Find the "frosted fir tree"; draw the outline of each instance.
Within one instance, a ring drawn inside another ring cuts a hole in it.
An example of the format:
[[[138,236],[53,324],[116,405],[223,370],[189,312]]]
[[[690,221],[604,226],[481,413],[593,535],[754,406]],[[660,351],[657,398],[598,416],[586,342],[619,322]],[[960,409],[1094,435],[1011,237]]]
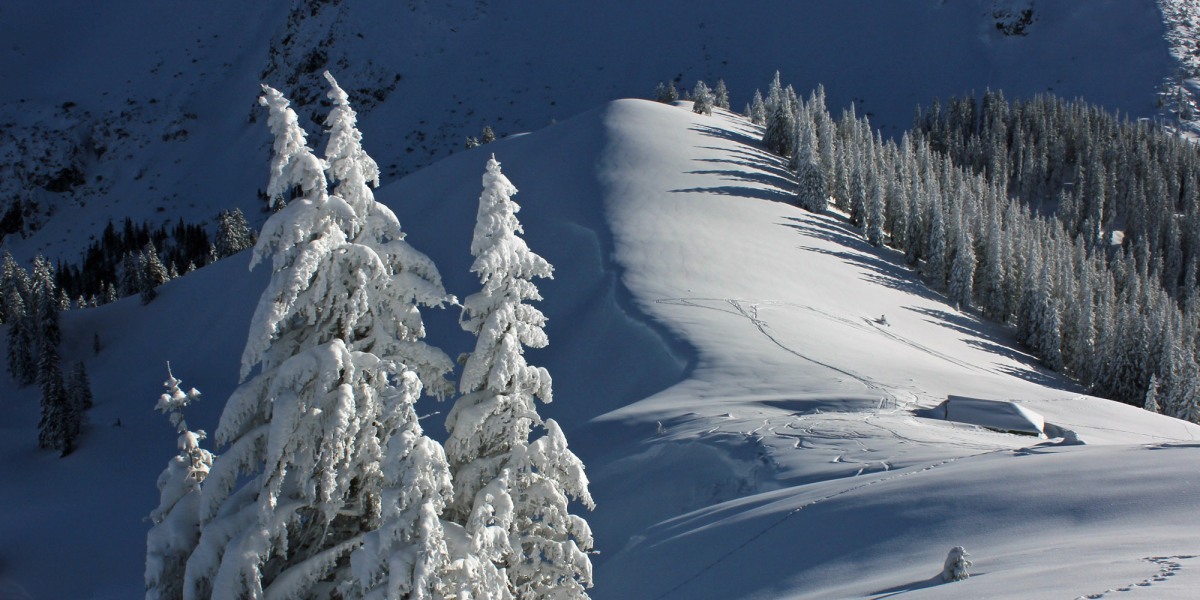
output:
[[[882,246],[885,236],[884,231],[886,196],[886,188],[882,176],[872,176],[868,189],[870,193],[870,198],[867,207],[865,230],[865,237],[872,246]]]
[[[32,305],[31,328],[35,335],[37,359],[37,379],[41,389],[41,417],[39,421],[39,447],[59,451],[62,457],[72,452],[82,427],[82,408],[72,404],[69,400],[62,372],[59,347],[61,335],[59,321],[59,306],[53,268],[50,262],[39,255],[35,258],[30,293]]]
[[[711,115],[713,107],[714,101],[712,93],[703,81],[698,81],[693,91],[693,112],[698,114]]]
[[[371,187],[378,186],[379,168],[362,147],[362,136],[356,126],[357,116],[348,103],[348,96],[327,71],[325,76],[331,87],[328,96],[334,105],[327,119],[330,136],[325,153],[328,175],[336,184],[334,194],[343,199],[354,212],[354,224],[348,231],[348,242],[370,249],[390,276],[370,283],[374,294],[380,301],[375,308],[374,327],[356,335],[356,348],[399,360],[419,375],[424,393],[442,398],[453,392],[454,384],[445,377],[453,368],[453,362],[444,352],[424,342],[426,331],[418,306],[439,307],[456,299],[445,291],[438,270],[431,259],[408,244],[398,219],[388,207],[375,200]]]
[[[813,212],[820,212],[826,209],[828,201],[828,192],[825,174],[821,166],[818,151],[818,141],[814,123],[806,111],[797,121],[797,130],[795,135],[796,147],[792,162],[797,174],[797,202],[800,207]]]
[[[218,216],[218,228],[214,245],[216,255],[220,258],[228,257],[249,248],[255,246],[255,235],[251,230],[243,212],[239,208],[235,208],[231,211],[221,211]]]
[[[717,108],[728,110],[730,109],[730,101],[727,87],[723,79],[718,79],[718,80],[713,90],[713,105]]]
[[[202,485],[213,463],[213,454],[199,446],[206,436],[203,430],[191,431],[183,417],[183,410],[201,395],[195,388],[184,392],[180,386],[182,382],[174,377],[168,363],[168,378],[164,385],[166,391],[158,399],[155,409],[167,415],[178,436],[177,443],[179,453],[171,459],[157,481],[160,497],[159,505],[151,512],[150,519],[154,524],[147,535],[147,551],[145,579],[147,600],[175,600],[184,598],[183,586],[186,563],[197,544],[200,532],[199,510]]]
[[[94,399],[89,377],[85,365],[81,362],[77,362],[68,376],[66,382],[67,399],[70,404],[80,411],[92,408],[94,404]]]
[[[678,100],[679,95],[673,81],[671,81],[666,84],[660,81],[655,91],[655,100],[662,103],[670,104]]]
[[[765,125],[767,120],[767,108],[760,91],[756,90],[749,108],[749,117],[752,123],[759,125]]]
[[[427,361],[437,353],[415,339],[423,332],[412,298],[445,297],[422,273],[437,274],[430,261],[406,245],[393,214],[374,201],[366,183],[377,181],[378,167],[365,153],[344,93],[330,77],[334,109],[329,117],[330,145],[324,161],[313,154],[286,98],[266,85],[260,102],[269,108],[268,124],[275,138],[268,197],[279,198],[294,188],[300,193],[267,221],[252,258],[252,266],[270,256],[274,274],[256,309],[242,362],[243,380],[257,369],[258,374],[241,385],[229,399],[216,433],[217,442],[229,448],[215,461],[201,496],[201,540],[188,562],[184,594],[190,598],[225,597],[323,598],[372,592],[354,581],[349,556],[392,515],[387,485],[398,483],[384,474],[385,453],[402,452],[406,444],[428,445],[416,423],[410,384],[418,377],[404,369],[405,352]],[[447,471],[433,462],[410,461],[413,477],[444,478]],[[421,548],[438,548],[440,528],[400,524],[423,538]],[[415,493],[416,508],[424,515],[449,499]],[[445,561],[419,552],[420,564],[437,565]],[[329,195],[327,174],[338,181],[337,193]],[[436,584],[437,568],[423,574]],[[418,545],[403,538],[406,549]]]
[[[968,569],[973,563],[966,557],[970,556],[962,546],[956,546],[951,549],[945,561],[942,576],[943,581],[950,582],[963,580],[969,577]]]
[[[157,297],[157,287],[161,285],[170,279],[167,269],[161,261],[155,248],[152,243],[147,243],[143,251],[139,256],[139,262],[141,274],[139,278],[141,302],[144,306]]]
[[[546,347],[545,316],[526,301],[542,299],[532,279],[552,277],[552,265],[527,247],[516,214],[520,207],[510,199],[516,191],[493,156],[487,163],[471,250],[475,260],[472,268],[484,288],[464,300],[463,328],[477,336],[476,348],[467,356],[459,386],[461,396],[446,419],[450,435],[445,445],[454,477],[454,500],[446,513],[460,525],[471,544],[497,553],[493,560],[505,570],[511,593],[520,598],[583,598],[591,584],[591,563],[586,552],[592,547],[592,535],[585,520],[568,512],[568,497],[577,499],[590,509],[593,505],[582,463],[568,448],[558,424],[540,419],[533,400],[552,401],[552,381],[547,369],[526,364],[523,347]],[[545,428],[544,436],[531,443],[529,439],[535,425]],[[495,542],[498,533],[507,532],[506,544]]]
[[[469,576],[457,581],[451,571],[455,571],[440,514],[453,494],[449,468],[442,445],[424,436],[412,405],[421,392],[419,379],[412,371],[401,374],[401,383],[393,391],[397,396],[387,403],[393,412],[384,416],[385,428],[393,431],[384,449],[381,465],[380,525],[364,536],[362,545],[351,554],[351,572],[354,578],[342,584],[341,591],[346,598],[427,599],[457,597],[463,589],[476,592],[469,597],[499,597],[503,587],[472,589]]]
[[[973,243],[970,239],[970,232],[965,229],[960,229],[955,239],[955,255],[951,262],[948,286],[948,293],[951,300],[961,309],[967,309],[971,307],[974,295],[973,283],[975,278],[976,260]]]
[[[1158,399],[1160,390],[1160,385],[1156,374],[1152,374],[1147,389],[1144,400],[1143,407],[1147,411],[1155,413],[1160,412]]]
[[[780,92],[780,99],[773,104],[768,101],[767,105],[771,107],[767,117],[764,131],[763,142],[768,150],[782,157],[790,157],[794,149],[794,130],[796,126],[794,116],[785,97]]]
[[[41,389],[41,417],[39,421],[39,447],[57,451],[64,457],[73,452],[82,425],[82,412],[69,402],[60,368],[56,346],[46,346],[40,355],[39,374]]]
[[[775,110],[781,106],[788,109],[784,89],[781,83],[780,71],[776,70],[772,80],[768,86],[768,92],[765,101],[765,111],[768,119]]]
[[[9,372],[18,385],[23,386],[33,383],[37,377],[37,369],[34,354],[34,334],[30,317],[22,294],[15,289],[9,289],[6,295],[6,322],[8,326],[7,335],[8,346],[7,355]]]

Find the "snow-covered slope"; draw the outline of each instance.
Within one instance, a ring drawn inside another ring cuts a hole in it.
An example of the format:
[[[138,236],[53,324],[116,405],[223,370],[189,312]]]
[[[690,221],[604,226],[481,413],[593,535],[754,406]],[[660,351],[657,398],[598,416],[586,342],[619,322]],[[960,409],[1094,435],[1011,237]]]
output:
[[[1188,598],[1200,584],[1200,527],[1195,520],[1200,427],[1083,395],[1015,348],[1008,333],[952,308],[904,267],[898,256],[869,247],[840,218],[807,214],[788,204],[789,179],[779,160],[758,148],[756,129],[728,113],[705,118],[683,108],[623,99],[527,135],[456,155],[381,189],[379,196],[397,211],[413,245],[435,258],[452,294],[473,292],[468,249],[481,172],[492,151],[518,189],[528,245],[556,266],[556,279],[541,285],[551,346],[528,356],[555,376],[555,400],[542,414],[559,420],[588,470],[598,508],[588,516],[597,537],[595,598],[885,597],[911,590],[914,597],[1078,597],[1129,587],[1128,597]],[[66,315],[66,359],[87,361],[98,400],[78,452],[62,460],[35,451],[36,391],[0,389],[11,408],[0,432],[0,540],[0,596],[19,598],[129,598],[140,594],[145,515],[156,503],[154,480],[173,452],[171,428],[152,408],[169,359],[176,376],[206,393],[187,420],[210,431],[237,374],[236,361],[265,273],[245,273],[245,254],[173,281],[149,307],[127,300]],[[1044,418],[1052,438],[1042,439],[941,420],[935,407],[949,396],[1008,400]],[[469,343],[449,311],[428,314],[429,339],[454,355]],[[936,577],[948,549],[964,545],[975,563],[970,580],[942,585]],[[431,401],[419,407],[424,415],[445,409]],[[425,428],[438,435],[440,416],[431,416]],[[93,331],[100,334],[102,351],[92,356]]]
[[[27,220],[44,224],[29,240],[4,242],[22,259],[40,251],[70,259],[110,220],[210,222],[219,210],[239,206],[258,224],[263,216],[255,191],[265,187],[265,175],[253,167],[267,160],[267,139],[254,101],[263,80],[308,105],[305,116],[320,114],[321,71],[328,67],[354,96],[374,154],[387,175],[407,173],[458,150],[487,123],[502,135],[534,130],[616,98],[647,96],[658,81],[675,79],[689,90],[698,79],[726,79],[739,110],[777,69],[803,93],[823,82],[833,111],[854,103],[889,135],[908,127],[915,106],[936,98],[1000,88],[1012,99],[1047,91],[1076,96],[1137,116],[1154,116],[1157,88],[1175,69],[1155,0],[1095,0],[1083,3],[1022,0],[757,2],[737,5],[688,1],[582,3],[578,2],[319,0],[251,4],[226,0],[181,4],[136,0],[117,5],[10,0],[0,7],[0,59],[6,82],[0,90],[0,199],[22,195],[40,206]]]

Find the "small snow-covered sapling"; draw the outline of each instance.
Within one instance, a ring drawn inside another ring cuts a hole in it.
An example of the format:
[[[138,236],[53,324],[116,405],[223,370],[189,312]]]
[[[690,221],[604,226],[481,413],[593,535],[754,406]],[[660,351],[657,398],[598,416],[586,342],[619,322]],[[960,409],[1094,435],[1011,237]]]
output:
[[[942,576],[943,580],[947,582],[957,581],[965,579],[969,577],[968,569],[973,563],[965,557],[970,556],[962,546],[956,546],[951,549],[945,561]]]

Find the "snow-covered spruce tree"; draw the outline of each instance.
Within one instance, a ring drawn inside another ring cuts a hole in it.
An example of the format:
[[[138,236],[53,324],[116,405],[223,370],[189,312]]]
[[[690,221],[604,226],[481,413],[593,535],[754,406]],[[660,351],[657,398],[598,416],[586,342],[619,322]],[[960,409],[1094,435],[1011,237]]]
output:
[[[765,103],[759,90],[756,90],[749,108],[749,117],[752,123],[759,125],[765,125],[767,117],[767,112]]]
[[[656,100],[663,103],[669,104],[673,103],[679,99],[679,94],[675,86],[674,80],[670,80],[665,86],[660,82],[659,86],[656,90]]]
[[[414,376],[403,367],[408,355],[435,365],[439,353],[420,342],[421,322],[413,301],[447,300],[429,260],[406,244],[393,213],[375,202],[366,183],[376,181],[378,169],[365,153],[344,93],[330,78],[334,108],[328,121],[331,137],[326,161],[314,156],[286,98],[266,85],[260,102],[270,110],[268,122],[275,139],[268,198],[281,198],[295,188],[300,193],[267,221],[252,258],[252,266],[270,256],[274,274],[256,309],[242,362],[243,379],[257,367],[259,373],[241,385],[228,400],[215,436],[227,449],[214,463],[201,495],[201,540],[187,563],[185,598],[317,598],[373,592],[374,581],[355,582],[349,556],[391,514],[386,486],[397,481],[384,472],[385,455],[407,457],[406,448],[427,446],[412,409]],[[420,551],[412,563],[388,557],[391,580],[411,576],[413,598],[433,595],[443,559]],[[392,541],[411,559],[414,547],[435,549],[442,543],[440,522],[422,521],[419,527],[404,523],[390,529],[408,536],[399,540],[381,540],[375,548],[389,551]],[[448,499],[409,490],[410,478],[398,481],[415,511],[426,515]],[[446,478],[445,463],[402,459],[412,476],[436,481]],[[327,174],[338,181],[338,194],[329,195]],[[413,564],[430,566],[413,572]]]
[[[948,287],[949,299],[962,309],[971,308],[974,295],[973,284],[975,278],[976,260],[974,245],[970,239],[968,230],[960,229],[955,239],[955,253],[950,265]]]
[[[506,573],[510,590],[518,598],[583,598],[591,584],[591,564],[586,552],[592,546],[592,535],[585,520],[568,512],[568,495],[593,507],[581,461],[569,450],[560,428],[553,420],[541,421],[533,400],[552,401],[551,378],[545,368],[527,365],[522,347],[546,347],[545,315],[525,301],[542,299],[532,279],[552,276],[552,265],[529,249],[521,237],[522,228],[515,214],[520,208],[510,197],[517,192],[493,156],[487,163],[471,251],[475,259],[472,269],[479,277],[484,289],[464,300],[463,328],[477,336],[476,348],[467,357],[459,385],[461,396],[446,419],[450,435],[445,445],[454,477],[454,501],[447,511],[451,519],[465,526],[465,533],[475,547],[490,546],[498,555],[493,557]],[[534,426],[544,426],[544,436],[530,444],[529,438]],[[495,544],[495,529],[507,530],[507,544]]]
[[[256,240],[242,211],[238,207],[230,211],[221,211],[218,216],[218,228],[214,246],[218,257],[223,258],[253,247]]]
[[[161,285],[170,279],[167,269],[159,257],[157,251],[152,243],[147,243],[139,257],[139,262],[141,269],[141,277],[139,277],[141,301],[143,305],[147,304],[157,297],[157,287]]]
[[[34,356],[35,344],[32,319],[27,301],[30,287],[27,273],[6,252],[4,264],[4,276],[2,288],[5,299],[5,321],[8,326],[7,336],[8,346],[8,370],[19,386],[29,385],[36,380],[37,370]]]
[[[694,101],[693,108],[694,113],[706,115],[711,115],[714,102],[713,94],[702,80],[698,81],[693,91],[693,97]]]
[[[380,526],[365,536],[363,546],[352,554],[353,583],[342,585],[346,597],[431,598],[457,594],[460,589],[448,573],[450,557],[439,516],[452,494],[449,470],[443,447],[423,434],[413,405],[424,390],[440,398],[453,391],[453,384],[444,377],[453,367],[445,353],[423,342],[425,330],[417,305],[436,306],[453,299],[444,292],[438,271],[430,259],[407,244],[395,213],[375,200],[370,186],[378,184],[379,168],[362,147],[362,137],[347,95],[327,71],[333,108],[326,122],[331,134],[325,153],[328,175],[338,183],[334,191],[359,215],[360,228],[350,231],[350,242],[374,250],[390,276],[381,281],[373,311],[377,321],[355,342],[363,351],[404,366],[402,372],[392,372],[393,385],[387,391],[379,430],[381,443]],[[495,139],[486,126],[483,137]]]
[[[214,455],[198,445],[206,436],[205,431],[190,431],[182,413],[183,409],[201,395],[195,388],[185,392],[179,387],[180,381],[173,376],[168,365],[168,380],[163,384],[167,391],[158,398],[155,409],[167,415],[178,436],[177,441],[179,453],[171,459],[157,481],[160,497],[159,505],[151,512],[150,518],[154,525],[147,534],[147,550],[145,580],[147,600],[181,600],[184,596],[184,578],[186,562],[196,546],[200,534],[199,514],[201,487],[212,465]]]
[[[795,122],[793,114],[783,93],[781,91],[779,100],[773,104],[767,103],[772,107],[767,117],[764,132],[763,142],[768,150],[782,157],[790,157],[793,151],[793,131],[795,127]]]
[[[438,307],[455,299],[444,291],[439,272],[431,259],[408,244],[397,217],[387,206],[375,201],[371,187],[378,185],[379,170],[377,164],[364,150],[361,143],[362,136],[356,125],[356,115],[349,105],[347,95],[326,72],[331,89],[328,94],[334,104],[327,121],[330,136],[325,154],[328,176],[337,183],[333,193],[353,209],[356,218],[347,231],[348,242],[371,248],[391,277],[373,283],[373,292],[381,298],[389,298],[392,302],[380,302],[374,308],[374,327],[359,334],[356,348],[371,352],[381,357],[397,358],[418,375],[425,393],[441,398],[454,392],[454,383],[445,378],[453,369],[453,361],[442,351],[424,342],[425,330],[418,306]]]
[[[798,119],[796,137],[796,148],[792,162],[797,174],[797,202],[800,207],[813,212],[821,212],[825,210],[828,200],[828,194],[825,173],[821,166],[818,151],[818,142],[814,124],[807,112]]]
[[[39,421],[39,447],[59,451],[61,456],[65,456],[73,452],[82,424],[82,411],[69,402],[58,360],[57,348],[47,347],[42,353],[39,374],[42,389],[41,408],[41,417]]]
[[[68,402],[80,410],[84,410],[92,408],[94,404],[94,399],[89,377],[86,368],[82,362],[77,362],[68,377],[66,381]]]
[[[886,186],[881,177],[871,176],[871,182],[868,186],[870,197],[867,207],[865,230],[865,237],[872,246],[881,246],[884,240],[884,230],[886,195]]]
[[[723,79],[718,79],[718,80],[713,90],[713,106],[720,109],[729,110],[730,108],[730,101],[727,87]]]
[[[1160,386],[1156,374],[1152,374],[1146,393],[1143,406],[1144,409],[1150,412],[1156,413],[1160,412],[1158,400]]]
[[[37,356],[37,379],[41,388],[41,417],[39,421],[39,444],[41,448],[57,450],[62,457],[73,451],[82,426],[82,409],[69,403],[61,368],[59,346],[61,336],[59,322],[59,306],[53,268],[50,262],[39,255],[34,261],[31,285],[32,320]]]

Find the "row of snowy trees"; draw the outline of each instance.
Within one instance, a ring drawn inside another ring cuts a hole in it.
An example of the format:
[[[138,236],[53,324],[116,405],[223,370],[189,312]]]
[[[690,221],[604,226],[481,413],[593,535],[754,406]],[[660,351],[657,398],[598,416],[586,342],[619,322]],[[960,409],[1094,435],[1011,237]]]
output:
[[[1158,281],[1183,307],[1200,302],[1196,271],[1200,268],[1200,150],[1190,141],[1146,120],[1131,122],[1086,103],[1065,101],[1051,96],[1039,96],[1028,102],[1007,102],[1001,93],[988,91],[978,103],[974,97],[950,100],[944,109],[936,102],[930,110],[917,112],[915,131],[929,140],[934,150],[946,153],[953,161],[1004,184],[1027,204],[1047,208],[1052,207],[1068,232],[1113,258],[1114,241],[1135,258],[1148,261]]]
[[[80,265],[61,261],[54,267],[55,280],[61,299],[62,310],[91,307],[109,303],[126,296],[140,295],[144,304],[154,300],[158,285],[217,260],[253,247],[256,239],[243,213],[237,208],[218,213],[215,243],[209,243],[207,234],[201,226],[185,224],[181,219],[169,232],[165,227],[153,231],[144,224],[139,227],[126,218],[121,234],[110,221],[101,236],[89,245]],[[6,322],[5,300],[0,297],[0,323]]]
[[[703,80],[698,81],[696,85],[690,93],[685,90],[682,99],[694,101],[694,113],[711,115],[713,107],[728,110],[730,107],[727,87],[723,79],[719,79],[714,87],[710,88]],[[680,95],[673,80],[666,84],[659,82],[654,93],[654,99],[659,102],[670,104],[680,99]]]
[[[92,407],[93,401],[89,378],[82,363],[77,363],[65,378],[61,365],[59,312],[64,309],[65,296],[56,284],[52,263],[39,255],[34,259],[32,274],[19,265],[9,253],[4,254],[0,276],[0,292],[4,321],[8,325],[7,336],[8,346],[7,363],[9,373],[20,386],[39,383],[41,415],[38,427],[38,447],[58,451],[63,457],[74,450],[84,422],[84,411]]]
[[[1036,188],[1046,171],[1024,171],[1012,180],[1007,156],[1032,152],[1026,148],[990,154],[994,170],[959,166],[953,157],[956,138],[943,132],[973,121],[969,118],[929,118],[929,131],[886,141],[850,108],[836,122],[828,113],[820,87],[803,102],[790,86],[783,88],[776,73],[765,99],[757,91],[746,116],[764,126],[763,145],[788,159],[798,179],[797,203],[810,211],[824,210],[830,197],[871,244],[893,246],[962,309],[976,308],[986,317],[1014,325],[1019,338],[1051,368],[1069,374],[1095,393],[1195,422],[1200,421],[1199,313],[1193,303],[1176,300],[1195,298],[1195,277],[1184,277],[1180,286],[1193,288],[1172,297],[1172,287],[1161,285],[1164,260],[1140,240],[1141,252],[1099,243],[1118,221],[1099,216],[1082,220],[1093,224],[1080,229],[1071,206],[1093,212],[1098,203],[1085,203],[1086,193],[1070,192],[1063,219],[1039,215],[1008,190]],[[1185,154],[1178,143],[1161,139],[1150,145],[1151,131],[1131,124],[1132,145]],[[1145,194],[1130,186],[1141,203],[1166,203],[1171,214],[1180,196]],[[1119,156],[1116,160],[1140,164],[1151,174],[1151,188],[1161,184],[1141,158]],[[1090,187],[1085,175],[1076,175],[1075,189]],[[1186,194],[1191,175],[1184,175],[1180,193]],[[1113,185],[1113,178],[1103,175],[1101,187]],[[1104,146],[1118,156],[1120,144]],[[998,107],[1002,101],[992,97],[988,107]],[[1078,110],[1079,114],[1096,116],[1094,110]],[[1093,156],[1102,151],[1092,150],[1080,155]],[[1178,159],[1181,170],[1190,159]]]
[[[89,244],[80,263],[59,262],[56,269],[58,285],[77,307],[98,306],[129,295],[142,295],[147,302],[154,297],[153,287],[222,258],[235,254],[254,245],[254,236],[243,213],[238,209],[218,213],[215,238],[212,242],[204,227],[179,221],[169,229],[164,226],[153,230],[146,224],[136,225],[127,217],[120,230],[110,221],[99,237]]]
[[[323,159],[313,154],[286,98],[266,85],[262,97],[275,141],[268,194],[274,198],[300,193],[269,219],[255,248],[253,264],[270,258],[274,275],[255,312],[242,363],[243,383],[228,400],[214,438],[225,450],[213,459],[197,448],[202,436],[172,417],[180,433],[180,451],[158,482],[162,498],[148,542],[147,598],[577,598],[591,585],[591,533],[584,519],[569,513],[569,497],[592,507],[581,462],[569,449],[557,423],[539,418],[533,400],[551,401],[551,379],[545,369],[526,364],[521,348],[545,346],[544,316],[526,301],[540,299],[533,278],[551,276],[551,266],[525,246],[512,197],[516,191],[493,158],[487,164],[472,250],[482,290],[463,301],[463,327],[478,337],[458,383],[459,396],[446,422],[451,434],[444,447],[424,434],[413,406],[422,393],[439,397],[453,393],[450,359],[427,342],[419,308],[454,303],[431,260],[407,244],[395,215],[372,196],[380,172],[364,150],[346,94],[327,73],[333,108],[327,120],[329,139]],[[187,399],[172,377],[159,409],[178,411]]]

